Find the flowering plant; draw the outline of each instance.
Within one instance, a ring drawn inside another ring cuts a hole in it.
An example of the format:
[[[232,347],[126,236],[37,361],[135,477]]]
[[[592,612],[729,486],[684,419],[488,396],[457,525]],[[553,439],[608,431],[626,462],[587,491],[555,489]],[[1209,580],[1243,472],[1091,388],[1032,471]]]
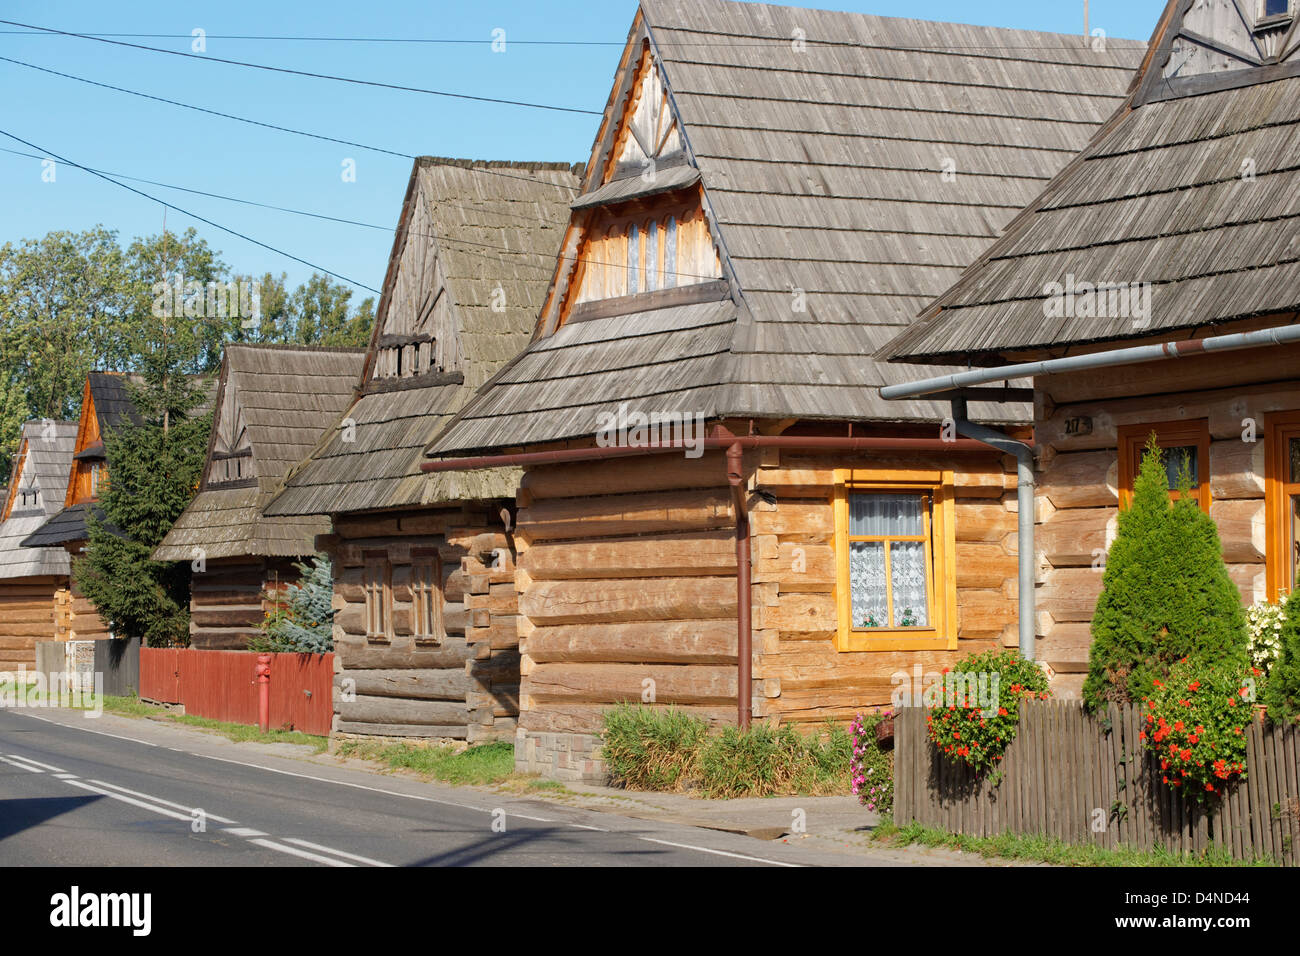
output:
[[[1247,609],[1246,613],[1252,666],[1266,675],[1280,653],[1283,624],[1287,619],[1283,603],[1275,604],[1265,602],[1258,602]]]
[[[849,726],[853,739],[853,751],[850,765],[851,771],[852,792],[868,810],[886,813],[893,808],[893,753],[881,748],[876,739],[876,727],[881,721],[892,717],[892,710],[868,715],[858,714]]]
[[[973,655],[958,663],[950,670],[945,668],[944,698],[939,706],[932,706],[927,717],[928,736],[943,754],[965,761],[980,773],[995,767],[1002,761],[1004,751],[1017,734],[1020,704],[1023,699],[1048,699],[1050,691],[1046,675],[1040,667],[1012,649]],[[1001,772],[994,770],[994,783],[1001,779]]]
[[[1205,663],[1184,658],[1174,664],[1166,680],[1157,680],[1151,696],[1144,701],[1144,726],[1138,737],[1159,763],[1163,782],[1203,802],[1219,796],[1233,779],[1246,777],[1246,730],[1253,717],[1254,688],[1253,675],[1240,675],[1234,667]]]

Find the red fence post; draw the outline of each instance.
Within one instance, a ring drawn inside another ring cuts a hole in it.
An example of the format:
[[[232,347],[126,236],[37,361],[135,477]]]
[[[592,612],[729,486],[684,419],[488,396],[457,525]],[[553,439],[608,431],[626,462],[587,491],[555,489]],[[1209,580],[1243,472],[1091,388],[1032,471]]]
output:
[[[255,671],[258,688],[258,717],[260,730],[265,734],[269,728],[271,654],[259,654]]]

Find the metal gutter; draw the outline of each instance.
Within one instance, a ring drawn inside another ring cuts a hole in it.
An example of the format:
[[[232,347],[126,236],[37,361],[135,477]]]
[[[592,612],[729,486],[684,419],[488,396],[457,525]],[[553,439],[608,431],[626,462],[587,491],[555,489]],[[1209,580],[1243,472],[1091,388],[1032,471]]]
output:
[[[1250,332],[1183,340],[982,369],[969,370],[881,388],[880,397],[891,400],[913,398],[938,392],[1012,379],[1134,364],[1207,353],[1232,351],[1274,345],[1300,343],[1300,324]]]

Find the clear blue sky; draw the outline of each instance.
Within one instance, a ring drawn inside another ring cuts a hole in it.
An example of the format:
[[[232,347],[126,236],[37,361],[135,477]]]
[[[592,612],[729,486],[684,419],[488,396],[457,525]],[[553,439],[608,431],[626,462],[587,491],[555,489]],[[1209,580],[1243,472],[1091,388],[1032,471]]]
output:
[[[172,2],[157,0],[111,5],[87,0],[7,0],[0,8],[2,18],[74,32],[165,34],[171,37],[121,39],[188,52],[193,28],[206,30],[208,55],[406,85],[592,110],[602,110],[636,6],[634,0],[475,0],[384,0],[366,3]],[[5,103],[0,128],[73,161],[100,170],[380,225],[382,230],[335,224],[134,182],[133,186],[368,286],[380,287],[411,161],[267,130],[95,87],[0,61],[0,85]],[[113,85],[276,124],[413,154],[516,160],[586,161],[599,117],[465,101],[258,71],[115,46],[77,38],[0,33],[0,55]],[[163,207],[73,168],[58,166],[54,183],[41,182],[41,161],[0,151],[0,243],[103,223],[126,239],[162,229]],[[1083,30],[1083,0],[1001,0],[979,4],[950,0],[820,0],[817,7],[1076,34]],[[288,272],[291,287],[309,276],[311,269],[205,225],[195,225],[238,273]],[[1148,39],[1165,0],[1092,0],[1091,23],[1111,36]],[[422,38],[474,41],[424,44],[220,39],[218,34]],[[490,42],[495,28],[505,30],[506,52],[492,53]],[[356,159],[356,182],[343,183],[341,163]],[[194,223],[170,211],[169,230]],[[0,148],[27,150],[0,136]]]

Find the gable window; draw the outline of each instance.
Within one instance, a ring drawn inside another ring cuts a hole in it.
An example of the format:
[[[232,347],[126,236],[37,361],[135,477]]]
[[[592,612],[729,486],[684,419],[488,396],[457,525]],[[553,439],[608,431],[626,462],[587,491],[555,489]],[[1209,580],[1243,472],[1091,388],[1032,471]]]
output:
[[[834,504],[837,572],[838,649],[843,651],[876,650],[942,649],[956,647],[954,528],[951,472],[902,471],[892,472],[857,469],[837,472]]]
[[[442,567],[439,553],[434,549],[413,549],[411,571],[412,608],[414,637],[417,643],[441,643],[444,635],[442,617]]]
[[[368,640],[384,642],[392,639],[392,600],[391,565],[386,551],[368,551],[363,554],[364,565],[363,584],[365,603],[365,620]]]
[[[100,491],[101,479],[101,466],[99,462],[95,462],[90,465],[90,496],[97,497]]]
[[[716,280],[722,276],[721,264],[698,199],[684,203],[679,199],[672,205],[647,213],[643,207],[631,212],[615,213],[592,227],[579,258],[579,269],[574,279],[574,302],[578,303],[654,292]]]
[[[1273,17],[1281,17],[1287,15],[1290,11],[1290,0],[1258,0],[1260,7],[1260,14],[1261,18],[1265,19]]]
[[[1265,472],[1266,562],[1267,597],[1272,601],[1290,594],[1300,580],[1300,410],[1270,414],[1266,419]]]
[[[1163,453],[1163,460],[1171,499],[1178,499],[1178,478],[1180,470],[1185,464],[1191,475],[1192,491],[1202,509],[1208,511],[1210,505],[1209,456],[1210,437],[1208,419],[1200,420],[1141,424],[1122,426],[1118,429],[1119,461],[1118,470],[1120,505],[1126,508],[1131,502],[1135,480],[1139,471],[1144,450],[1150,435],[1155,432],[1157,443]]]

